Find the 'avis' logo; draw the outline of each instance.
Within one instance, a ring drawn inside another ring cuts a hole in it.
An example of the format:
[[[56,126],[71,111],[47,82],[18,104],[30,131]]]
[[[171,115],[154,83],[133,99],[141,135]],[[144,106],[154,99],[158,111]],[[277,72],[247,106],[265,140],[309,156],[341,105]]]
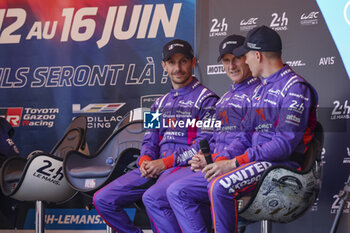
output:
[[[333,65],[335,61],[335,57],[333,56],[331,57],[321,57],[319,62],[319,66],[324,65],[322,66],[329,65]]]

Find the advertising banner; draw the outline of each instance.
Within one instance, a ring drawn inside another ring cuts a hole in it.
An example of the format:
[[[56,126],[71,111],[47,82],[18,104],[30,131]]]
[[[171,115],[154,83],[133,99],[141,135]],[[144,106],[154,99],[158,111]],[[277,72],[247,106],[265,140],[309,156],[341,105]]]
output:
[[[23,157],[35,150],[50,151],[63,135],[70,122],[79,115],[86,115],[88,120],[87,141],[90,154],[95,153],[106,140],[125,114],[137,107],[150,107],[155,99],[170,90],[171,84],[161,65],[161,54],[163,45],[169,41],[178,38],[186,40],[193,45],[194,40],[195,0],[172,0],[168,1],[156,0],[85,0],[81,1],[69,0],[50,1],[34,0],[1,0],[0,6],[0,116],[6,119],[14,128],[14,141]]]
[[[4,1],[0,2],[0,46],[1,50],[0,61],[0,116],[6,118],[15,128],[15,141],[23,156],[35,149],[49,150],[57,142],[72,119],[80,114],[88,116],[88,142],[92,152],[97,150],[126,112],[134,108],[142,106],[150,106],[156,97],[170,90],[170,83],[161,66],[161,53],[163,44],[175,38],[187,39],[192,45],[194,40],[194,1],[136,1],[94,1],[90,0],[80,1],[63,0],[59,1],[20,0],[12,1]]]

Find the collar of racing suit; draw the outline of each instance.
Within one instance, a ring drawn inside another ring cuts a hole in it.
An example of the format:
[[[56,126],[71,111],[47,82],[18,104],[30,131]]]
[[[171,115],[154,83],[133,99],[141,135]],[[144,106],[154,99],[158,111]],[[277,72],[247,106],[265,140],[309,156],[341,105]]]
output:
[[[290,74],[288,73],[293,72],[289,65],[285,64],[283,68],[281,68],[281,69],[270,76],[266,78],[261,78],[262,84],[265,85],[270,84],[268,83],[273,83],[280,80],[281,79],[285,77],[285,75]]]
[[[188,94],[193,91],[193,88],[194,90],[197,85],[198,87],[199,81],[194,77],[193,76],[193,80],[187,85],[183,87],[178,89],[174,89],[172,88],[170,92],[171,95],[175,97],[178,96],[182,96]]]
[[[242,90],[249,87],[250,86],[258,82],[259,82],[259,78],[255,77],[252,77],[252,76],[248,78],[242,82],[237,84],[232,84],[230,90],[232,92],[239,90]]]

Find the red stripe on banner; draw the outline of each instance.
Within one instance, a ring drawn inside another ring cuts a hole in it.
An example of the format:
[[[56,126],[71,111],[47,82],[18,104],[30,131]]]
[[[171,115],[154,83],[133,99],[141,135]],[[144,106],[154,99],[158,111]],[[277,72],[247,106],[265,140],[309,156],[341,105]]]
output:
[[[122,104],[111,104],[107,106],[108,108],[111,107],[118,107]]]

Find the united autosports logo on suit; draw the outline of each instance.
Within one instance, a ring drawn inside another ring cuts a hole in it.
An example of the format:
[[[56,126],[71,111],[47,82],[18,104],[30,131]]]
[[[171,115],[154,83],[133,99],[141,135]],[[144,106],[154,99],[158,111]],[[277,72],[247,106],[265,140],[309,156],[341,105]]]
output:
[[[13,127],[18,127],[20,126],[20,122],[22,117],[23,109],[22,107],[9,107],[7,108],[0,108],[0,117],[2,117],[6,119],[11,125]]]

